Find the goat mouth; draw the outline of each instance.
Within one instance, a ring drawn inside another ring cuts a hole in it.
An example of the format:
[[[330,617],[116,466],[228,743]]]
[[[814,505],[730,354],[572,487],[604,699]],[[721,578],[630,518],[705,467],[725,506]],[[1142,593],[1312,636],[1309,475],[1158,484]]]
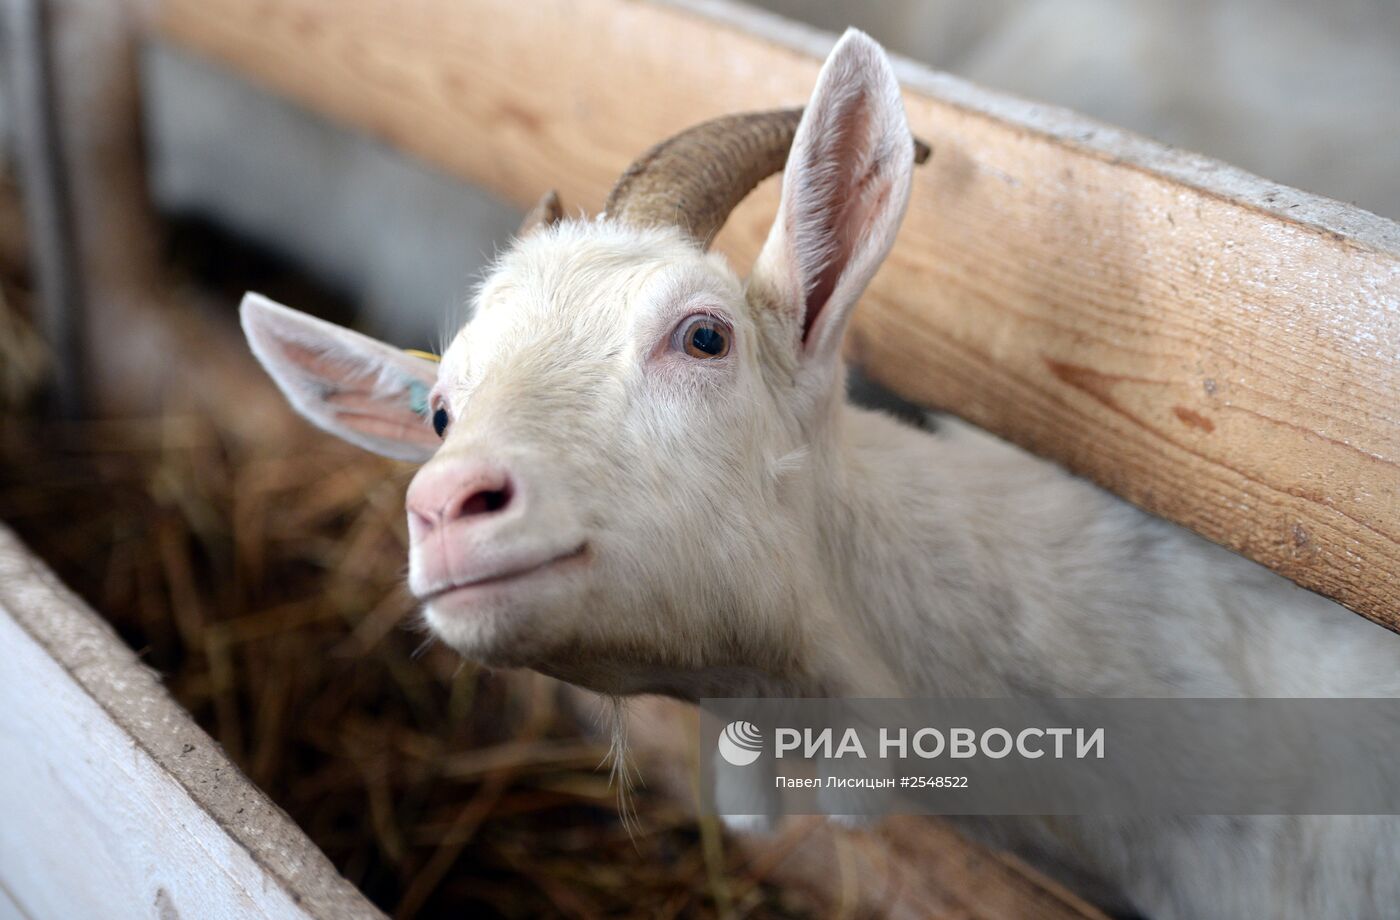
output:
[[[589,548],[586,542],[568,551],[541,561],[505,570],[486,576],[447,584],[419,597],[421,603],[430,603],[463,592],[493,587],[517,581],[572,561],[581,560],[588,555]]]

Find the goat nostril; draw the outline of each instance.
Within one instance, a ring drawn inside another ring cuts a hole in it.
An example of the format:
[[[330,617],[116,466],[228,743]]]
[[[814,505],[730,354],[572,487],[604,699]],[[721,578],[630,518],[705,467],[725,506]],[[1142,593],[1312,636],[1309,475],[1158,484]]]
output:
[[[509,483],[503,483],[499,489],[484,489],[472,492],[458,508],[454,518],[463,518],[478,515],[492,514],[501,511],[510,503],[513,493]]]

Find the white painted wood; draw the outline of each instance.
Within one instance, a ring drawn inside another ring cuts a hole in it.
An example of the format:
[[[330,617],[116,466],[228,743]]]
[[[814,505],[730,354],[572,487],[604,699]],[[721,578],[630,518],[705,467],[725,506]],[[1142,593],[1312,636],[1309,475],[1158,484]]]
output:
[[[4,887],[0,885],[0,920],[34,920],[24,913],[10,894]]]
[[[0,918],[211,918],[373,918],[382,916],[343,878],[295,825],[236,769],[109,627],[40,565],[6,529],[0,530],[0,745]]]

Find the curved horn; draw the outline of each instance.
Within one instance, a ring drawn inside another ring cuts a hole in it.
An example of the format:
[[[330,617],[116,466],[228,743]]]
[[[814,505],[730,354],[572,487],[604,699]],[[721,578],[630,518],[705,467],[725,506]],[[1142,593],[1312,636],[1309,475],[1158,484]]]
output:
[[[605,216],[636,226],[677,226],[703,248],[707,248],[734,208],[764,179],[782,170],[802,116],[801,107],[724,116],[701,123],[654,146],[631,165],[614,186],[605,204]],[[915,160],[920,164],[927,159],[930,147],[915,139]]]
[[[557,191],[551,190],[544,194],[538,202],[524,218],[520,227],[516,234],[518,238],[523,238],[545,227],[551,226],[561,220],[563,216],[563,209]]]

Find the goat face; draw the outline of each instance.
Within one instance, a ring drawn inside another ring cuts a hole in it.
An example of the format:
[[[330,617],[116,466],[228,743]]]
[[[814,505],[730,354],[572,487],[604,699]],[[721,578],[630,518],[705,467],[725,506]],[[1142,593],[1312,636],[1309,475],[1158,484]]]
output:
[[[610,692],[664,691],[690,697],[712,687],[762,686],[797,669],[806,638],[797,599],[825,577],[819,551],[824,490],[841,390],[839,344],[847,315],[891,244],[907,200],[913,152],[896,82],[878,45],[850,32],[832,52],[790,146],[779,217],[746,285],[685,226],[660,226],[635,205],[619,200],[599,221],[560,221],[525,235],[500,260],[478,293],[472,320],[454,337],[439,366],[250,295],[242,315],[252,347],[295,406],[323,427],[374,451],[426,461],[409,488],[410,584],[434,633],[470,657],[493,665],[526,666]]]
[[[428,407],[447,415],[443,444],[410,486],[411,588],[426,602],[428,622],[438,634],[473,658],[568,671],[576,680],[594,685],[640,680],[648,664],[671,672],[738,664],[760,650],[791,646],[782,624],[773,621],[793,545],[775,478],[765,473],[777,458],[796,449],[800,437],[775,385],[764,376],[763,339],[739,281],[715,256],[706,256],[675,232],[563,223],[525,239],[506,255],[479,294],[475,317],[447,349]],[[489,502],[474,493],[487,487],[502,493]]]

